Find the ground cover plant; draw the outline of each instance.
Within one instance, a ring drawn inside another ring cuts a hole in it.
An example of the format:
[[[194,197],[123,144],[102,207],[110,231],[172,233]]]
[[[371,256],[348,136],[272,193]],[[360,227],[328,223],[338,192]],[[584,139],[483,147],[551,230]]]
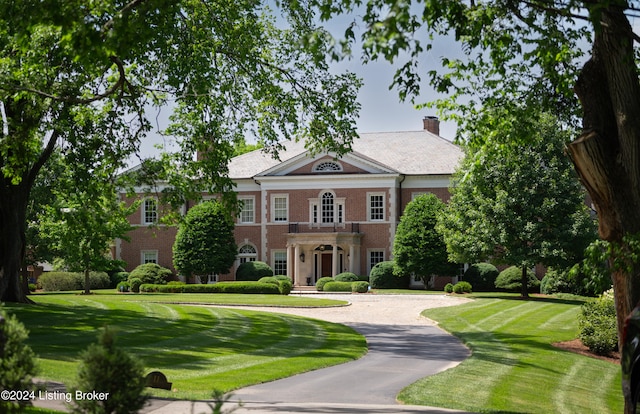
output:
[[[553,343],[575,339],[578,334],[577,319],[583,299],[535,298],[526,301],[510,294],[475,294],[476,301],[459,306],[427,310],[422,314],[439,322],[441,327],[457,336],[472,349],[471,357],[458,366],[435,376],[425,378],[404,389],[398,397],[403,403],[436,406],[482,413],[510,412],[515,413],[620,413],[623,408],[619,365],[564,351],[554,347]]]
[[[173,384],[173,391],[152,390],[153,395],[182,399],[208,399],[213,389],[228,391],[238,388],[356,359],[366,353],[366,342],[363,336],[346,326],[294,316],[206,306],[196,306],[174,303],[157,303],[157,299],[163,296],[176,302],[185,297],[194,300],[198,295],[127,295],[115,294],[84,296],[72,294],[49,294],[31,296],[37,305],[12,304],[6,307],[8,313],[16,314],[30,332],[28,342],[38,357],[39,377],[68,384],[74,380],[79,365],[79,354],[95,340],[95,332],[108,324],[117,332],[119,346],[143,362],[146,372],[158,370],[164,373]],[[306,303],[312,303],[313,299],[306,298]],[[255,300],[255,295],[245,295]],[[225,295],[201,295],[210,297]]]

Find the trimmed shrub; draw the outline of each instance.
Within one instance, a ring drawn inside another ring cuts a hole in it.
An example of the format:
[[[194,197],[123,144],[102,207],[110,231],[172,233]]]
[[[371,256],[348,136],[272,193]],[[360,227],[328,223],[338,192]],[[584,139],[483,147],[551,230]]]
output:
[[[335,276],[334,280],[336,281],[351,282],[358,281],[358,276],[351,272],[344,272]]]
[[[262,277],[273,276],[274,274],[273,270],[267,263],[259,261],[251,261],[240,264],[236,272],[236,281],[259,281]]]
[[[472,286],[469,282],[465,281],[461,281],[456,283],[453,287],[453,292],[459,294],[467,293],[471,293],[472,291]]]
[[[99,336],[98,343],[91,344],[80,356],[81,361],[78,373],[76,386],[71,389],[74,396],[76,391],[87,392],[99,392],[108,393],[108,398],[103,400],[86,398],[74,400],[72,410],[75,413],[109,414],[114,413],[124,414],[135,413],[144,405],[148,397],[144,392],[146,381],[144,377],[144,370],[138,359],[131,356],[121,349],[115,346],[115,334],[109,328],[105,328]]]
[[[173,275],[172,271],[155,263],[147,263],[138,266],[129,274],[128,281],[132,284],[132,280],[136,278],[141,280],[142,283],[151,284],[166,284]]]
[[[38,282],[44,291],[68,291],[84,289],[84,274],[76,272],[46,272],[39,277]],[[89,276],[90,280],[90,289],[102,289],[110,287],[110,279],[106,272],[90,272]]]
[[[252,281],[244,282],[230,281],[228,282],[220,282],[213,284],[195,284],[173,285],[162,285],[144,284],[140,286],[140,291],[150,293],[227,293],[250,294],[281,294],[281,285],[277,285],[272,283],[264,283]]]
[[[37,285],[33,283],[29,283],[28,286],[28,288],[29,292],[33,292],[32,293],[36,291],[37,289]]]
[[[289,277],[285,275],[275,275],[274,277],[278,280],[286,280],[292,283],[293,283],[292,279]]]
[[[0,306],[0,337],[4,338],[4,344],[0,343],[0,390],[22,390],[27,391],[35,389],[31,379],[36,374],[35,355],[29,346],[25,344],[28,337],[28,332],[22,323],[18,321],[15,315],[8,317],[3,308]],[[22,411],[18,404],[3,398],[0,401],[0,413],[8,413]]]
[[[323,291],[328,292],[352,292],[352,282],[330,281],[324,285],[323,290]]]
[[[322,277],[316,281],[316,290],[319,291],[323,291],[325,284],[335,280],[331,277]]]
[[[522,270],[520,267],[512,266],[500,272],[500,273],[496,279],[495,286],[497,288],[512,292],[520,292],[522,288],[521,278],[522,276]],[[540,282],[535,275],[530,269],[527,269],[528,285],[529,291],[539,290]]]
[[[444,287],[444,292],[447,293],[453,293],[453,291],[454,285],[451,283],[447,283]]]
[[[277,279],[279,283],[279,289],[281,294],[284,295],[289,295],[292,289],[293,285],[293,284],[289,278],[285,278],[287,279]]]
[[[140,287],[143,283],[141,279],[139,278],[135,278],[135,277],[129,279],[130,289],[132,292],[136,292],[136,293],[140,291]]]
[[[354,281],[356,282],[352,282],[351,287],[352,287],[351,291],[357,293],[367,293],[369,289],[369,283],[364,281]]]
[[[581,312],[578,318],[578,324],[580,331],[579,337],[585,346],[595,353],[601,355],[607,355],[617,350],[618,344],[616,314],[613,295],[613,291],[610,290],[594,300],[586,303],[581,307]]]
[[[276,285],[279,285],[279,280],[272,276],[266,276],[268,277],[263,277],[258,280],[258,282],[263,283],[272,283]]]
[[[475,291],[493,291],[495,288],[495,282],[499,274],[498,269],[493,265],[489,263],[477,263],[471,265],[464,273],[463,280],[469,282],[473,287]]]
[[[123,282],[128,280],[129,274],[128,272],[120,271],[121,272],[116,272],[111,274],[110,279],[110,283],[111,281],[110,287],[117,287],[120,282]]]
[[[130,285],[128,281],[119,282],[116,288],[118,292],[130,292]]]
[[[404,289],[409,287],[410,280],[410,276],[396,276],[393,271],[394,267],[394,261],[384,261],[375,265],[371,270],[369,278],[371,288],[378,289],[391,289],[395,288],[400,289]]]

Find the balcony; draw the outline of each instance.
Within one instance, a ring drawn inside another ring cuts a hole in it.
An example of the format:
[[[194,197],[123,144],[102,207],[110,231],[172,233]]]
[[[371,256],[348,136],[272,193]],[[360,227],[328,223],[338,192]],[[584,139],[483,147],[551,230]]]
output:
[[[289,223],[289,233],[297,234],[298,233],[355,233],[359,235],[360,231],[359,223],[355,222],[350,223]]]

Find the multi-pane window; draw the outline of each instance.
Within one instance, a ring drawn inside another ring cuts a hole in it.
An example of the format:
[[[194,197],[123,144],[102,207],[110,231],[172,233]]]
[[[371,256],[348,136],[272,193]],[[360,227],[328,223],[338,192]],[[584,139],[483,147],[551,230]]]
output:
[[[242,246],[241,246],[238,251],[238,255],[239,263],[242,264],[242,263],[256,261],[257,257],[257,253],[256,249],[252,245],[246,244]]]
[[[141,262],[142,264],[153,263],[158,263],[158,253],[157,249],[152,251],[142,251],[141,254]]]
[[[156,224],[158,220],[158,210],[157,203],[156,199],[146,198],[142,206],[142,224],[147,225]]]
[[[383,261],[384,261],[384,250],[371,250],[367,253],[369,253],[368,263],[369,267],[368,271],[370,272],[373,267],[377,264]]]
[[[384,194],[369,194],[369,221],[383,221],[385,215]]]
[[[274,261],[273,262],[274,266],[273,267],[275,275],[287,275],[287,251],[274,251],[273,254]]]
[[[242,208],[240,213],[239,222],[242,223],[255,223],[255,213],[254,198],[241,198],[239,199],[242,203]]]
[[[334,198],[333,194],[329,192],[325,192],[322,196],[321,203],[321,213],[322,223],[334,223]]]
[[[273,222],[288,222],[288,200],[286,196],[274,196],[272,200],[273,204]]]

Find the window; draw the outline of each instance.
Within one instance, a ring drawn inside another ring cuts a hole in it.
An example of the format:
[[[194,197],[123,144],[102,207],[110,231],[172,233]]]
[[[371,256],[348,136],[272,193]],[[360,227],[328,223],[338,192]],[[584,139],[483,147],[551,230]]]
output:
[[[377,264],[383,261],[384,261],[384,250],[370,250],[368,253],[369,257],[368,258],[368,273],[370,273],[371,269]]]
[[[325,190],[319,194],[318,198],[313,199],[309,199],[310,215],[310,222],[314,224],[319,224],[323,225],[339,223],[344,223],[345,219],[345,198],[338,198],[331,190]]]
[[[334,198],[333,194],[329,192],[325,192],[322,196],[321,209],[321,215],[322,223],[334,223]]]
[[[256,261],[257,257],[257,253],[256,248],[249,244],[245,244],[239,248],[238,253],[238,259],[240,264],[248,262]]]
[[[252,197],[247,197],[243,198],[241,197],[238,199],[242,202],[242,206],[239,219],[239,223],[254,223],[255,219],[254,198]]]
[[[274,257],[273,263],[274,275],[287,275],[287,251],[273,251],[273,259]]]
[[[316,172],[329,172],[342,171],[342,167],[339,163],[331,161],[322,161],[314,166],[313,171]]]
[[[368,217],[369,221],[384,221],[385,215],[385,205],[384,194],[380,193],[374,194],[369,194],[368,213]]]
[[[272,222],[288,222],[288,195],[273,195],[272,198]]]
[[[158,220],[158,216],[157,201],[151,198],[148,198],[144,200],[142,207],[142,224],[147,225],[156,224]]]
[[[154,263],[158,264],[158,251],[156,250],[149,250],[147,251],[141,251],[141,264]]]

